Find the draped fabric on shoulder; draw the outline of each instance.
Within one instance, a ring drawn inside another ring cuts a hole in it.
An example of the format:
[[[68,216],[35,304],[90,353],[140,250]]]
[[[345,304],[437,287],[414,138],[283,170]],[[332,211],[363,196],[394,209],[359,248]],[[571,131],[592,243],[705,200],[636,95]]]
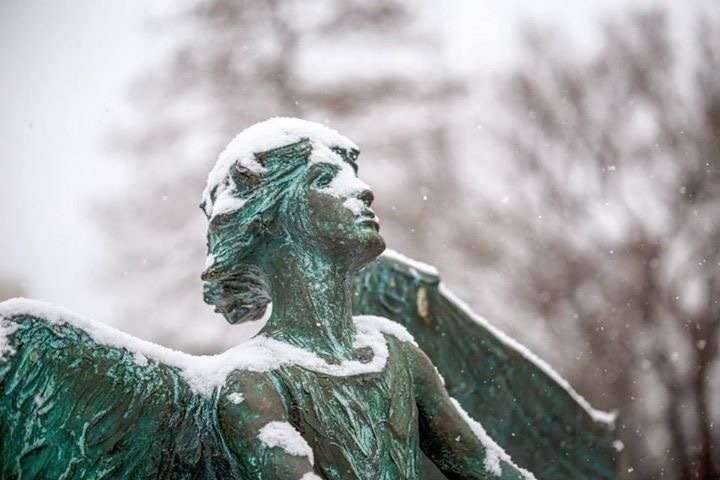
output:
[[[618,453],[613,432],[613,415],[595,410],[549,367],[526,349],[473,313],[442,285],[435,269],[390,251],[357,274],[354,285],[354,313],[383,316],[401,323],[409,330],[421,348],[431,359],[445,379],[447,390],[462,406],[512,458],[516,464],[532,472],[540,479],[576,479],[599,480],[616,478]],[[427,479],[444,478],[429,462],[425,462]]]
[[[234,462],[225,454],[214,422],[215,410],[213,397],[195,394],[176,368],[142,357],[123,348],[99,344],[84,329],[58,319],[51,321],[36,314],[16,314],[0,318],[0,333],[0,479],[76,479],[189,479],[208,480],[238,478]]]

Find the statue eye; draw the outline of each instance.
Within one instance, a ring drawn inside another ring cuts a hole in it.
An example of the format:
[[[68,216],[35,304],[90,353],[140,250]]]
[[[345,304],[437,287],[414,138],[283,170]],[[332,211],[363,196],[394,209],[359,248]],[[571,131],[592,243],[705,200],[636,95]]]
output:
[[[335,180],[341,169],[335,163],[322,162],[318,162],[311,165],[306,172],[306,179],[305,184],[309,187],[319,190],[328,187],[329,184]]]
[[[312,183],[314,187],[319,188],[324,188],[328,186],[334,179],[336,175],[336,170],[324,169],[315,176]]]

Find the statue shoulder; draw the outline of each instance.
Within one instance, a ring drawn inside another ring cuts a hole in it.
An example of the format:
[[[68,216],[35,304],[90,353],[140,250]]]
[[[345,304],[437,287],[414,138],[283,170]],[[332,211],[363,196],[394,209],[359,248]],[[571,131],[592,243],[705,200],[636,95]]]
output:
[[[360,333],[367,334],[374,334],[378,332],[387,337],[391,337],[403,343],[406,343],[418,347],[413,337],[405,327],[399,323],[384,317],[369,315],[361,315],[354,317],[356,327]]]
[[[380,332],[383,336],[396,340],[402,350],[405,357],[409,363],[415,375],[437,377],[443,383],[436,367],[424,351],[419,347],[414,338],[404,326],[399,323],[383,317],[377,316],[365,315],[354,317],[358,330],[363,333],[374,332]]]
[[[256,417],[260,420],[263,416],[274,417],[284,416],[285,411],[284,401],[272,377],[272,372],[260,372],[245,370],[235,370],[227,378],[218,395],[218,406],[221,416],[226,415],[247,417],[251,420]]]
[[[244,459],[255,447],[259,433],[264,426],[275,421],[287,421],[287,411],[280,395],[271,378],[271,372],[257,372],[245,370],[235,370],[228,376],[217,397],[217,419],[225,443],[237,459]]]
[[[393,357],[393,351],[403,359],[402,362],[410,365],[414,365],[418,356],[425,357],[425,355],[419,347],[412,335],[404,326],[394,321],[384,317],[368,315],[354,317],[355,323],[358,330],[359,334],[363,336],[364,341],[370,343],[368,339],[382,340],[382,348],[372,347],[377,352],[383,352],[387,358]],[[395,362],[399,359],[396,355]]]

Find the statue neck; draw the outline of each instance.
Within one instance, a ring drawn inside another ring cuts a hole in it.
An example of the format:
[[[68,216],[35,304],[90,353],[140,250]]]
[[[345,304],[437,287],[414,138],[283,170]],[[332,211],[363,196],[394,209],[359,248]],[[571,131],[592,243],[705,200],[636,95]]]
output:
[[[311,351],[329,360],[344,360],[353,358],[353,346],[356,336],[356,331],[352,316],[351,284],[353,272],[320,255],[299,252],[289,246],[280,255],[275,255],[267,272],[271,272],[268,279],[272,301],[272,314],[261,334]]]

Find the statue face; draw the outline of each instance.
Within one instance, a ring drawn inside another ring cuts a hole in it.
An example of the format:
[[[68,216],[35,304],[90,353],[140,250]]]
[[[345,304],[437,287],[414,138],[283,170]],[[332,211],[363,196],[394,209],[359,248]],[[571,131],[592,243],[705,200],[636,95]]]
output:
[[[304,247],[316,252],[327,255],[336,262],[345,263],[348,268],[360,268],[374,259],[385,249],[385,243],[379,232],[378,220],[370,206],[373,200],[373,195],[369,187],[357,177],[355,165],[351,162],[343,160],[338,155],[328,156],[327,161],[313,161],[309,163],[303,178],[296,207],[288,220],[289,231],[299,232],[295,240],[301,241]]]

